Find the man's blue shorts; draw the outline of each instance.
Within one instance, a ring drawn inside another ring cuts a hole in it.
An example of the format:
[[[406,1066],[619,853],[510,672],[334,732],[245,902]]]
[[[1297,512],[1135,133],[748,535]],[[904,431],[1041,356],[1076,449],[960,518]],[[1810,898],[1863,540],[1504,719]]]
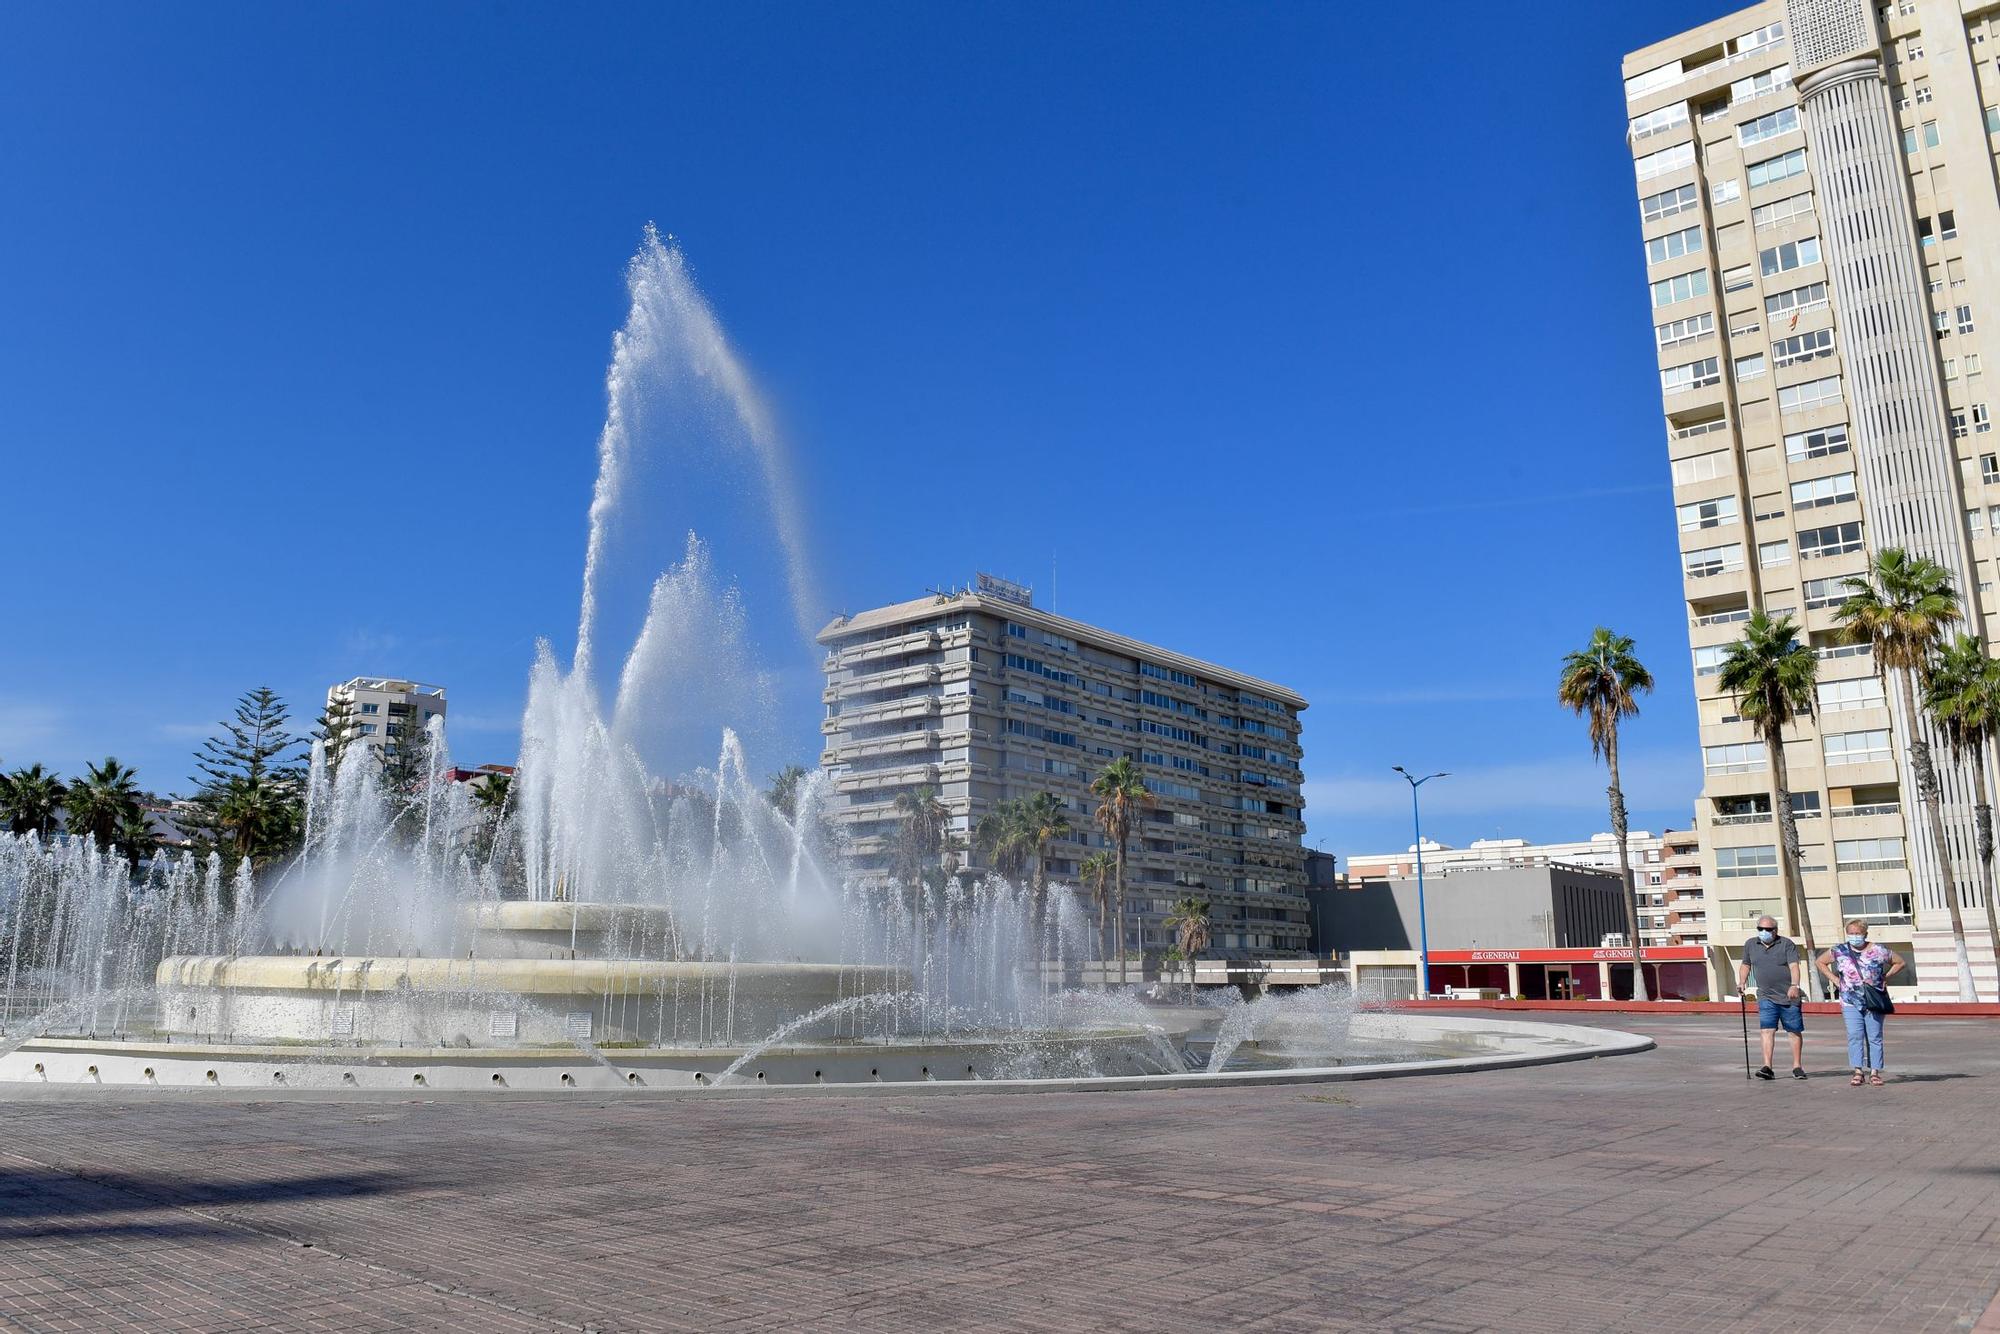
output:
[[[1786,1004],[1760,998],[1758,1003],[1759,1029],[1773,1030],[1782,1027],[1786,1032],[1798,1034],[1803,1032],[1803,1013],[1801,1003],[1796,1001]]]

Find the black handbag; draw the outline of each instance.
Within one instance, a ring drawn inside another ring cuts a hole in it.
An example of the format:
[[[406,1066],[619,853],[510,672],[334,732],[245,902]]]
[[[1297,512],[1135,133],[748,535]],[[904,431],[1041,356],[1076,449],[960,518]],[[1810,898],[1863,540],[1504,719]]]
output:
[[[1894,1013],[1894,1005],[1885,988],[1864,983],[1856,988],[1858,1007],[1864,1011],[1885,1015]]]

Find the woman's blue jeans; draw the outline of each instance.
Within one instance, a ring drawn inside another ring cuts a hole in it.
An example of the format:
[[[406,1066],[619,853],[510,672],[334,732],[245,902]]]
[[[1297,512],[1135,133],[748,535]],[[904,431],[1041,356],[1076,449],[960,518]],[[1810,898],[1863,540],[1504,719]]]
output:
[[[1847,1002],[1842,1003],[1842,1013],[1847,1035],[1851,1068],[1880,1071],[1884,1069],[1883,1030],[1883,1014],[1866,1010]]]

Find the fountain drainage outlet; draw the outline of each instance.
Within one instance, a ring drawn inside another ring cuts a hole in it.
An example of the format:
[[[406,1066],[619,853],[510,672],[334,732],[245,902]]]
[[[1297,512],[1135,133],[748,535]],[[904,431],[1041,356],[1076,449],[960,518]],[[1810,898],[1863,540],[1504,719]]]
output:
[[[496,1085],[505,1086],[506,1082],[501,1072],[496,1071],[491,1074],[491,1082]]]

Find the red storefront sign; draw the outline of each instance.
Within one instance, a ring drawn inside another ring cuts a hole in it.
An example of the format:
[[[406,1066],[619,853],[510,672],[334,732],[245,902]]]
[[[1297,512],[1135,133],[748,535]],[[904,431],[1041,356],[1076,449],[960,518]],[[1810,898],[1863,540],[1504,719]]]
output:
[[[1429,954],[1430,964],[1539,963],[1570,964],[1608,962],[1631,962],[1633,950],[1626,947],[1603,947],[1570,949],[1524,949],[1432,950]],[[1707,950],[1701,946],[1650,946],[1642,952],[1647,963],[1689,962],[1700,963],[1707,959]]]

